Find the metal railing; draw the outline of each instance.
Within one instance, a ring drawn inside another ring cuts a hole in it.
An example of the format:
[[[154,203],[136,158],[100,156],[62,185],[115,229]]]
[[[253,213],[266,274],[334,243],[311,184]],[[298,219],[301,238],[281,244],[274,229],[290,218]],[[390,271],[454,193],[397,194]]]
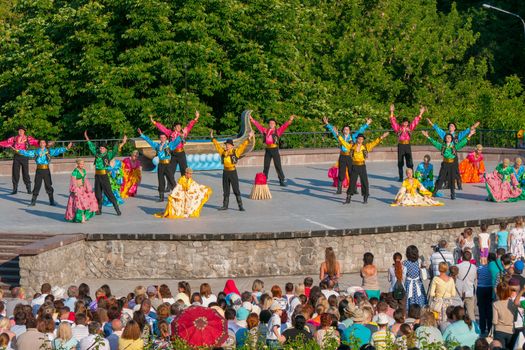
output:
[[[325,148],[337,147],[337,142],[333,137],[331,133],[326,131],[321,131],[317,132],[288,132],[284,133],[281,139],[281,148],[286,149]],[[523,140],[517,139],[517,130],[502,130],[478,129],[475,134],[469,142],[469,145],[481,144],[485,147],[516,148],[525,148],[525,144]],[[71,141],[75,145],[67,152],[59,157],[66,158],[87,157],[91,155],[86,140],[61,140],[55,142],[54,147],[66,147]],[[421,134],[420,130],[427,130],[433,138],[438,138],[433,129],[420,129],[412,133],[411,143],[414,145],[429,145],[428,140]],[[110,148],[122,140],[121,139],[101,139],[91,140],[97,147],[101,144],[106,144]],[[365,134],[368,140],[374,139],[383,133],[392,130],[382,129],[368,130]],[[393,132],[382,143],[383,146],[393,146],[397,145],[397,137]],[[13,155],[13,151],[9,149],[0,149],[0,159],[10,159]],[[256,139],[255,150],[259,150],[264,149],[263,141],[261,136],[256,133]],[[124,147],[121,154],[129,154],[134,149],[133,142],[128,142]],[[187,140],[202,140],[209,139],[209,135],[190,135]],[[236,135],[217,135],[218,138],[236,137]]]

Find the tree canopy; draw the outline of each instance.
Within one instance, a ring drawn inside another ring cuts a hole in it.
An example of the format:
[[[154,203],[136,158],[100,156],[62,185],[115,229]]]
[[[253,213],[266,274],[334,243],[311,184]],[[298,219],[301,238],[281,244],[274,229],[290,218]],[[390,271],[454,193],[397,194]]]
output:
[[[225,134],[236,132],[240,114],[245,109],[253,109],[255,118],[285,120],[291,114],[300,115],[291,130],[319,131],[321,116],[327,115],[337,124],[361,124],[367,116],[374,118],[374,128],[388,128],[388,105],[394,101],[399,115],[415,116],[421,104],[427,106],[429,118],[444,123],[453,120],[464,127],[479,119],[483,128],[522,128],[525,123],[524,79],[525,75],[525,37],[512,19],[479,9],[481,2],[468,0],[458,4],[445,0],[341,0],[337,1],[305,0],[171,0],[1,0],[0,5],[0,94],[1,134],[8,135],[20,124],[25,124],[35,136],[66,139],[80,138],[84,129],[89,129],[92,137],[117,137],[125,133],[132,135],[138,126],[150,132],[149,114],[168,124],[178,121],[188,122],[197,108],[202,116],[194,134],[206,135],[211,127]],[[524,15],[525,7],[522,1],[513,0],[509,9]],[[504,8],[510,1],[493,1]]]

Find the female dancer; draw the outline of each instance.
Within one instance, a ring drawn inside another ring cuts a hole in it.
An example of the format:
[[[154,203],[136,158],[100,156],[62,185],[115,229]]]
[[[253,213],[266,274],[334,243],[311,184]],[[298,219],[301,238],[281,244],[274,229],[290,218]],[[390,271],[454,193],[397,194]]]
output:
[[[131,154],[131,156],[126,158],[122,161],[122,168],[123,182],[121,186],[120,191],[122,198],[134,197],[136,195],[138,187],[141,181],[141,174],[142,168],[139,158],[138,160],[139,152],[135,149]]]
[[[118,204],[120,205],[124,204],[124,200],[122,198],[120,194],[120,189],[123,182],[122,169],[122,162],[119,160],[113,158],[111,159],[107,168],[106,169],[109,176],[109,179],[111,190]],[[108,207],[113,205],[109,198],[104,194],[103,201],[103,205]]]
[[[98,210],[98,204],[90,183],[87,177],[87,173],[84,164],[84,160],[78,159],[76,162],[77,166],[73,171],[71,175],[69,190],[70,194],[65,215],[65,220],[71,222],[84,223],[94,216]]]
[[[483,148],[481,144],[478,144],[473,152],[469,153],[467,157],[459,164],[459,169],[461,177],[463,183],[480,183],[484,182],[485,167],[483,159],[484,159],[482,152]]]
[[[402,186],[396,196],[394,202],[391,206],[440,206],[444,205],[442,202],[436,201],[432,199],[432,193],[423,186],[419,181],[419,180],[413,177],[413,172],[411,168],[407,168],[406,171],[407,178],[403,181]]]
[[[525,195],[520,188],[513,169],[510,165],[510,160],[506,158],[496,167],[495,171],[487,175],[486,176],[486,186],[488,193],[488,200],[496,202],[513,202],[525,199]]]

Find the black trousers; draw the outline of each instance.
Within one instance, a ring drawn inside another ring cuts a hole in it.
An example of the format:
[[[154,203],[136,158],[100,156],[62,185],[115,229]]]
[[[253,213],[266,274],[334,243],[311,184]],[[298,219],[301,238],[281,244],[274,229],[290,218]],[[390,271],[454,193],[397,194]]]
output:
[[[351,195],[357,191],[357,182],[358,176],[361,183],[361,193],[364,197],[369,195],[369,186],[367,172],[366,165],[357,165],[353,164],[350,173],[350,184],[347,191],[347,195]]]
[[[404,167],[405,163],[407,168],[413,169],[413,162],[412,158],[411,145],[409,144],[404,144],[398,143],[398,147],[397,151],[398,155],[398,164],[399,178],[403,180],[403,165]]]
[[[347,171],[350,173],[352,165],[352,160],[350,155],[346,155],[340,154],[338,164],[339,162],[338,175],[338,180],[341,186],[346,176]]]
[[[457,186],[458,190],[462,188],[462,182],[461,175],[459,169],[459,160],[457,156],[456,156],[454,160],[455,170],[455,182]]]
[[[53,194],[54,190],[52,186],[52,182],[50,170],[48,169],[37,169],[35,175],[33,194],[33,198],[35,199],[38,197],[42,184],[43,181],[46,193],[51,197]]]
[[[223,191],[224,197],[229,197],[230,195],[230,185],[233,191],[233,192],[236,196],[240,196],[240,193],[238,175],[236,170],[224,170],[223,173],[222,179],[223,187]]]
[[[278,148],[266,148],[265,150],[264,163],[264,168],[263,173],[265,174],[266,178],[268,178],[269,168],[270,168],[271,160],[273,159],[274,164],[278,177],[281,182],[285,180],[285,177],[282,168],[281,164],[281,160],[279,150]]]
[[[158,189],[159,193],[164,191],[166,184],[166,179],[167,181],[170,189],[173,189],[176,185],[176,183],[174,177],[174,173],[171,169],[176,169],[171,167],[171,163],[166,164],[160,163],[159,163],[157,168],[158,182]]]
[[[101,211],[103,202],[103,194],[105,194],[109,201],[110,201],[116,210],[119,207],[115,197],[112,191],[110,182],[107,174],[99,175],[95,174],[95,181],[94,188],[95,196],[98,203],[99,211]]]
[[[29,172],[29,160],[28,158],[18,154],[15,154],[13,159],[12,168],[12,177],[13,189],[17,189],[20,177],[20,168],[22,172],[22,178],[25,185],[27,189],[30,189],[31,183]]]
[[[492,326],[492,316],[493,287],[478,287],[476,291],[476,296],[479,315],[479,325],[481,334],[488,334]]]
[[[181,176],[184,176],[187,166],[187,160],[185,152],[181,152],[172,152],[172,156],[169,164],[171,173],[175,176],[176,170],[178,165],[180,169]]]
[[[451,196],[455,196],[455,188],[454,183],[456,171],[456,165],[452,162],[453,163],[442,162],[437,181],[435,186],[434,193],[440,190],[445,182],[448,182],[450,185],[450,190]]]

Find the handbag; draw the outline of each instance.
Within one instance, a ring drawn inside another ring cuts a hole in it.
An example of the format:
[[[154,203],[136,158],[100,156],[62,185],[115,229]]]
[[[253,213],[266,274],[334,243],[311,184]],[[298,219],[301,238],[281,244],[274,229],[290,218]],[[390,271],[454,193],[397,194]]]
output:
[[[424,281],[428,280],[429,274],[428,276],[428,271],[425,267],[421,267],[420,270],[420,276],[422,281]]]

